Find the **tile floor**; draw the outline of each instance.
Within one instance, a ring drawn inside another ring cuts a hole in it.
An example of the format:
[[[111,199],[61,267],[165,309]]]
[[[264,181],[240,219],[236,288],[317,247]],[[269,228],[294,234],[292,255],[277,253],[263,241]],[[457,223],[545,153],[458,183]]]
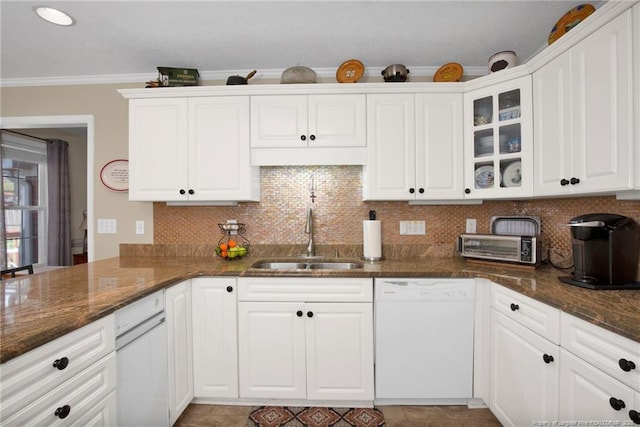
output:
[[[386,427],[501,427],[500,423],[488,409],[469,409],[465,406],[377,406],[385,415]],[[174,427],[244,427],[252,407],[248,406],[216,405],[191,404],[176,423]]]

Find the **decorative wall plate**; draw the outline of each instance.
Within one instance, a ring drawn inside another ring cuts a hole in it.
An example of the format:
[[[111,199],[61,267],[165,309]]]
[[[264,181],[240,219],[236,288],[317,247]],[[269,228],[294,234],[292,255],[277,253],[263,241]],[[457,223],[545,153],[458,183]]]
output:
[[[120,192],[126,192],[129,188],[129,171],[128,160],[124,159],[117,159],[109,162],[103,166],[100,172],[100,178],[103,185],[110,190]]]

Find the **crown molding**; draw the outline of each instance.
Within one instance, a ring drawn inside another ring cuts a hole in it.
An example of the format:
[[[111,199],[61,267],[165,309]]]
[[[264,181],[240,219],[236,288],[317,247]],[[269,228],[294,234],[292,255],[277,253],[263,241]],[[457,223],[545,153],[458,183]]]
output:
[[[112,74],[81,76],[37,77],[4,79],[0,79],[0,87],[60,86],[71,85],[123,84],[128,83],[139,83],[142,87],[145,82],[157,79],[158,73],[140,73],[136,74]],[[225,82],[229,76],[239,74],[238,71],[222,70],[215,71],[199,71],[200,81],[220,81]],[[410,71],[410,76],[418,76],[422,79],[430,80],[439,67],[432,66],[416,67],[407,66]],[[283,69],[259,70],[255,77],[268,80],[280,80]],[[487,74],[487,67],[469,66],[464,68],[466,76],[478,77]],[[336,68],[320,68],[314,70],[320,79],[335,79]],[[377,78],[387,66],[376,66],[366,68],[364,77]]]

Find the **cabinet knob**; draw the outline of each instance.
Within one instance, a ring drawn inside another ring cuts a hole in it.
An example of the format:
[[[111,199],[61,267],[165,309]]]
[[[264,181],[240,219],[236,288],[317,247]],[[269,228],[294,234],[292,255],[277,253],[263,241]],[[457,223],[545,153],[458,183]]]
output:
[[[296,313],[297,317],[301,317],[303,316],[303,312],[300,310],[299,309]]]
[[[580,179],[573,177],[570,179],[570,183],[571,185],[575,185],[579,183],[580,183]]]
[[[421,188],[417,191],[421,194],[423,194],[425,192],[424,188]]]
[[[180,195],[183,195],[187,192],[183,189],[180,189],[179,192]]]
[[[622,409],[626,406],[624,401],[619,399],[614,398],[616,397],[611,397],[609,400],[610,405],[614,410],[618,411]]]
[[[510,305],[510,309],[515,312],[515,311],[519,310],[519,305],[514,303],[511,303]]]
[[[636,368],[636,366],[634,362],[622,358],[620,359],[619,360],[619,365],[622,370],[626,372],[628,372]]]
[[[317,138],[316,137],[315,135],[310,135],[310,140],[313,141]]]
[[[465,188],[464,193],[466,194],[470,194],[471,192],[472,191],[468,188]]]
[[[306,136],[305,135],[301,135],[300,137],[301,141],[305,141],[306,140]]]
[[[65,405],[57,408],[54,414],[57,418],[63,419],[67,417],[70,413],[71,409],[69,405]]]
[[[560,184],[561,186],[565,186],[569,184],[571,182],[568,180],[563,178],[563,179],[560,180]]]
[[[227,292],[230,293],[233,291],[233,287],[231,286],[227,286],[226,289]]]
[[[196,192],[192,189],[189,189],[188,192],[191,196],[192,195]]]
[[[629,416],[632,421],[636,424],[640,424],[640,413],[634,410],[630,410],[629,412]]]
[[[59,359],[56,359],[53,363],[53,367],[57,368],[59,370],[63,370],[68,366],[69,360],[67,357],[63,357]]]
[[[409,193],[413,194],[415,193],[415,189],[414,188],[410,188],[409,191]]]
[[[308,311],[307,313],[307,317],[312,318],[314,314],[313,313],[312,311]]]
[[[547,364],[549,364],[554,361],[554,357],[552,355],[544,354],[543,357],[543,361]]]

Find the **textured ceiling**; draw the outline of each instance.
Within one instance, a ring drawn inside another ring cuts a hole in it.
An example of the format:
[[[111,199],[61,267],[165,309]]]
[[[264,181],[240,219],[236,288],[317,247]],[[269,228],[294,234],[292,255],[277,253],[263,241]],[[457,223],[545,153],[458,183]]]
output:
[[[1,23],[1,76],[3,85],[52,81],[64,78],[98,81],[117,78],[122,81],[135,75],[156,77],[156,66],[197,68],[201,73],[244,74],[253,69],[259,70],[256,78],[279,75],[288,66],[305,65],[329,76],[346,59],[356,58],[361,60],[371,75],[378,75],[387,64],[401,63],[417,69],[440,66],[448,62],[459,62],[467,69],[486,70],[489,56],[504,50],[515,50],[520,61],[528,59],[547,45],[547,37],[557,18],[582,1],[511,1],[302,1],[21,1],[2,0],[0,5]],[[60,8],[74,17],[76,24],[70,27],[61,27],[44,22],[35,15],[32,7],[44,4]]]

